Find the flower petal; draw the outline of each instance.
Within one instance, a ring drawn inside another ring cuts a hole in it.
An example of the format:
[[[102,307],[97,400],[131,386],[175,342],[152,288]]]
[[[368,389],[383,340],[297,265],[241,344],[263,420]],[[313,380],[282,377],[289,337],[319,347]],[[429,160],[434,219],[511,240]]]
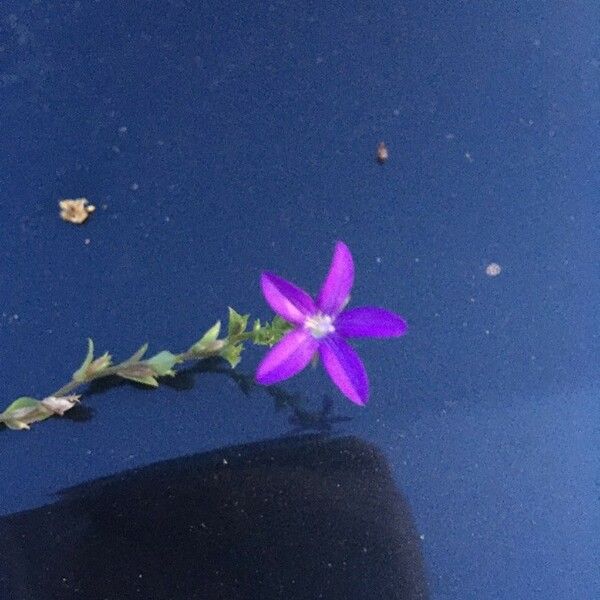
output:
[[[357,307],[342,312],[335,320],[335,329],[338,334],[344,337],[374,337],[378,338],[387,337],[395,337],[400,336],[406,333],[408,327],[406,321],[400,316],[388,310],[376,307]]]
[[[363,406],[368,400],[369,388],[367,373],[361,360],[356,352],[344,339],[335,334],[322,339],[319,348],[320,355],[324,366],[332,380],[341,391],[353,402]]]
[[[306,329],[300,328],[289,332],[265,355],[258,367],[256,374],[256,381],[263,385],[270,385],[291,377],[305,368],[318,348],[318,342]]]
[[[303,323],[306,316],[316,313],[316,307],[312,298],[304,291],[292,283],[270,272],[264,272],[261,276],[261,285],[264,296],[267,302],[274,311],[285,320],[298,325]]]
[[[321,289],[316,301],[317,305],[322,312],[329,315],[336,315],[342,310],[350,294],[354,279],[354,265],[352,256],[348,247],[343,242],[339,241],[336,244],[330,269]]]

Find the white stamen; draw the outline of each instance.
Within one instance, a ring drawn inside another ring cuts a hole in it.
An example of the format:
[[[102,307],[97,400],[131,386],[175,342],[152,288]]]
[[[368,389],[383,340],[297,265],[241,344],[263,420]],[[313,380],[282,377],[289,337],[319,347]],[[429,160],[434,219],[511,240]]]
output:
[[[305,328],[309,330],[312,336],[317,339],[320,339],[335,331],[333,324],[333,319],[329,315],[325,315],[321,313],[316,314],[306,318],[304,325]]]

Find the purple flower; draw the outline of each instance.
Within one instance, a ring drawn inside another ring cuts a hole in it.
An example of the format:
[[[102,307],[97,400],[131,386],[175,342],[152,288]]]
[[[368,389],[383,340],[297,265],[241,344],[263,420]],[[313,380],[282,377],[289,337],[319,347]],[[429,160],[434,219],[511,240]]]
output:
[[[346,338],[359,337],[397,337],[407,332],[407,324],[403,318],[390,311],[375,307],[361,307],[345,310],[354,279],[354,263],[349,249],[343,242],[337,241],[330,269],[316,300],[300,288],[273,273],[265,272],[261,275],[261,287],[266,300],[276,313],[294,326],[265,356],[257,369],[256,378],[257,382],[264,385],[270,385],[295,375],[306,367],[314,355],[318,352],[326,370],[337,387],[354,403],[363,405],[368,401],[369,389],[367,373],[361,360],[353,348],[347,343]]]

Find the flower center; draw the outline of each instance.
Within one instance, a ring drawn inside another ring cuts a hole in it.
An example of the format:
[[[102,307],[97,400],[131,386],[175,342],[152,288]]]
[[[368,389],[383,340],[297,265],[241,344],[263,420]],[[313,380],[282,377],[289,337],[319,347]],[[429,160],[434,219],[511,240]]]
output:
[[[312,336],[317,339],[320,339],[335,331],[333,324],[333,319],[329,315],[325,315],[321,313],[318,313],[305,319],[304,327],[309,330]]]

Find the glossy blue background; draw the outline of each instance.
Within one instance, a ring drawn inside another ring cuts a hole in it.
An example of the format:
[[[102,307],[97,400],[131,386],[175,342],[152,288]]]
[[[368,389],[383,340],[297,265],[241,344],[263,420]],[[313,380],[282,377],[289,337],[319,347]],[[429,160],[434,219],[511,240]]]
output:
[[[184,350],[230,306],[259,318],[271,317],[258,288],[259,271],[268,268],[315,292],[326,271],[335,239],[343,239],[353,251],[357,274],[352,304],[379,304],[407,316],[411,333],[401,340],[357,342],[370,375],[373,398],[365,410],[346,403],[321,370],[309,370],[281,386],[304,397],[307,409],[319,411],[325,393],[333,396],[335,413],[353,420],[334,425],[333,433],[353,433],[377,445],[387,457],[423,537],[423,549],[432,598],[597,598],[600,594],[598,311],[598,224],[600,84],[599,5],[595,2],[406,2],[351,3],[93,2],[29,2],[4,0],[0,9],[0,374],[4,406],[20,395],[44,396],[66,382],[83,357],[87,337],[122,358],[148,339],[152,349]],[[1,431],[0,440],[1,513],[6,514],[47,504],[63,488],[140,465],[233,444],[277,437],[295,428],[289,411],[276,411],[264,389],[246,396],[228,376],[211,373],[197,375],[193,389],[116,387],[88,396],[89,421],[51,419],[24,433]],[[98,209],[83,227],[71,226],[58,219],[58,198],[87,197]],[[264,350],[248,349],[238,370],[251,375]],[[381,139],[389,146],[389,162],[378,166],[373,156]],[[484,267],[494,260],[504,268],[499,277],[487,278]]]

